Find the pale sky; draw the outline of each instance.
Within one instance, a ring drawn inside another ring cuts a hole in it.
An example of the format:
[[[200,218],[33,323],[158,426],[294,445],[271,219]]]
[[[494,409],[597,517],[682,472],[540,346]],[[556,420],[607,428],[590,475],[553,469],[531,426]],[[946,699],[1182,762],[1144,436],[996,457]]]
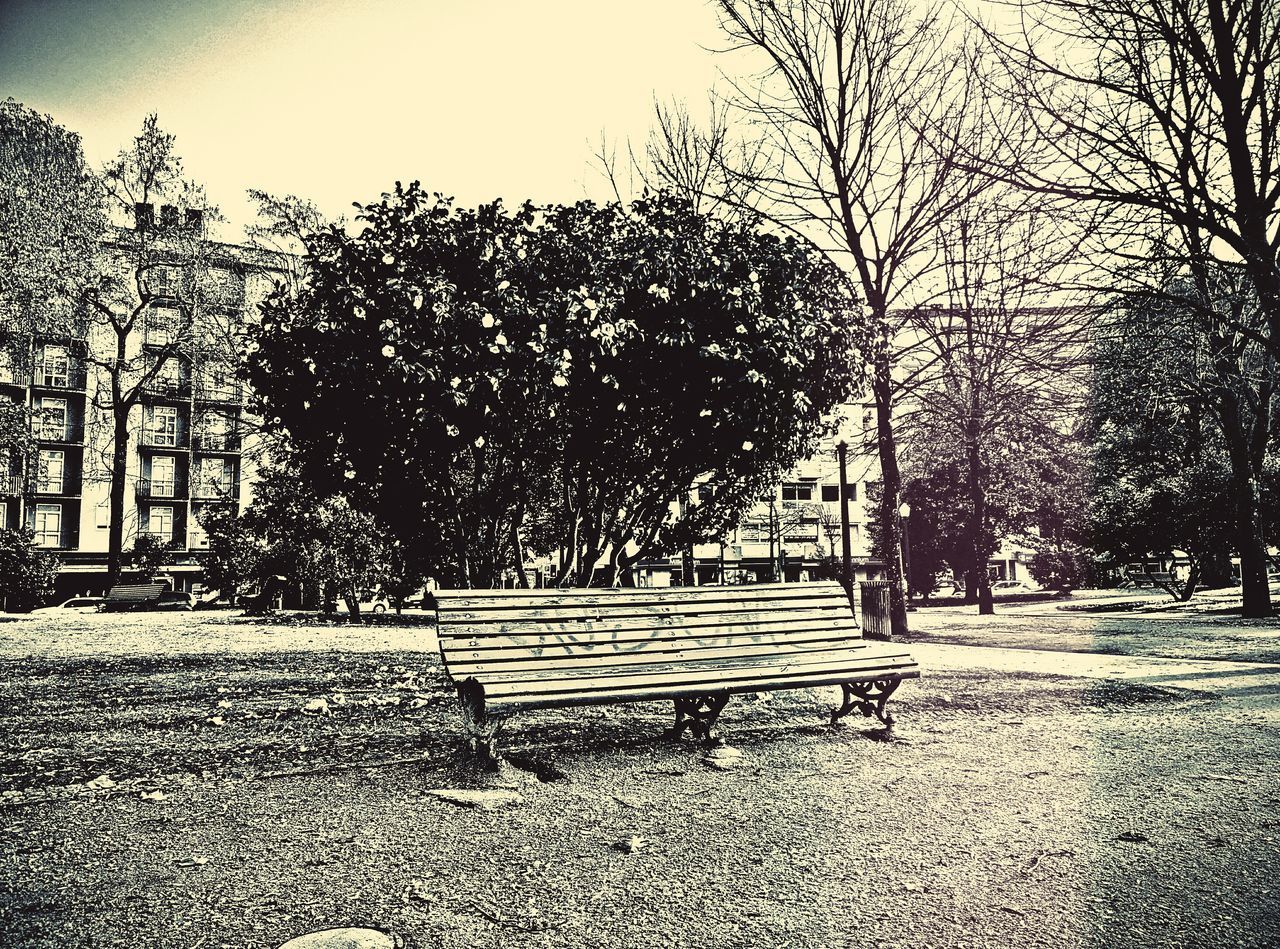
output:
[[[372,201],[396,180],[418,180],[469,205],[494,198],[543,202],[609,197],[607,185],[592,166],[601,133],[641,143],[649,127],[654,98],[684,98],[700,114],[721,62],[707,49],[721,44],[714,11],[705,0],[260,0],[0,0],[0,98],[11,96],[82,135],[87,159],[96,166],[112,156],[136,133],[146,112],[158,111],[162,127],[175,135],[190,177],[206,184],[210,198],[232,220],[221,235],[233,239],[249,213],[242,194],[248,186],[309,197],[329,214],[347,214],[352,201]]]

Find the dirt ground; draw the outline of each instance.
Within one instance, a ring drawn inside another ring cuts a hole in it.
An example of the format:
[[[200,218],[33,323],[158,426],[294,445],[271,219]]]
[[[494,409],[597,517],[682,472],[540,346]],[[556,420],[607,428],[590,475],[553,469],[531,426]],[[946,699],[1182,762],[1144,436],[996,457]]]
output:
[[[385,927],[413,946],[720,947],[755,946],[1279,946],[1280,712],[1273,703],[1241,705],[1209,691],[1042,675],[928,670],[896,696],[897,741],[881,742],[863,721],[830,729],[821,715],[834,696],[823,690],[734,698],[721,718],[727,741],[742,754],[740,767],[718,771],[695,745],[657,741],[669,708],[655,704],[527,714],[513,720],[504,745],[520,765],[502,776],[523,800],[499,811],[461,809],[426,792],[476,783],[456,757],[457,717],[426,626],[329,627],[294,621],[267,625],[196,614],[0,622],[0,830],[5,862],[0,878],[0,942],[15,946],[273,946],[308,930],[355,923]],[[1023,633],[1013,620],[987,625],[988,643]]]

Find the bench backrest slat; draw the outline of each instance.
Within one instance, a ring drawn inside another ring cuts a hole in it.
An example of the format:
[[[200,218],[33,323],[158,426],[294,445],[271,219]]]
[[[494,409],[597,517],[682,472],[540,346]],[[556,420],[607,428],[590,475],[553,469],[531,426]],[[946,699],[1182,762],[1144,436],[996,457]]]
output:
[[[770,655],[802,662],[807,655],[841,648],[860,647],[863,642],[843,589],[837,582],[621,591],[493,591],[493,596],[472,591],[440,591],[436,593],[439,642],[447,670],[456,679],[473,677],[483,681],[506,674],[542,679],[565,673],[575,675],[627,674],[627,668],[657,663],[731,662],[737,657],[758,664]]]

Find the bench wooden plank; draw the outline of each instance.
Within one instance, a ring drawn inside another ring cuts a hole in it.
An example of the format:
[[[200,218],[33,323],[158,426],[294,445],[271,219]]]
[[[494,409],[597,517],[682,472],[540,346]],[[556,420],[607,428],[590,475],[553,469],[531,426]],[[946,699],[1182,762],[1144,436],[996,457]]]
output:
[[[552,654],[528,658],[503,659],[490,657],[467,660],[454,658],[449,666],[456,677],[483,676],[487,682],[490,675],[511,672],[577,668],[599,671],[624,666],[663,663],[685,663],[757,656],[772,657],[830,651],[837,648],[849,649],[847,640],[826,637],[797,642],[792,640],[761,642],[748,645],[729,645],[722,648],[682,649],[679,643],[671,643],[667,649],[620,652],[599,648],[587,653]]]
[[[855,651],[837,648],[790,654],[782,657],[735,656],[700,661],[696,658],[676,664],[661,662],[619,667],[554,668],[534,675],[522,671],[488,672],[478,678],[484,682],[487,695],[500,695],[510,686],[535,682],[553,687],[559,683],[594,682],[607,689],[635,683],[650,683],[658,680],[674,684],[690,681],[714,681],[716,677],[746,672],[768,678],[822,668],[851,669],[861,667],[878,667],[884,663],[912,662],[903,652],[891,654],[864,650]]]
[[[618,633],[659,629],[687,629],[721,627],[765,626],[782,628],[789,624],[822,623],[845,626],[857,631],[856,622],[847,607],[842,611],[831,607],[790,609],[784,612],[755,610],[737,613],[718,612],[704,613],[697,612],[638,614],[619,618],[609,613],[597,619],[595,614],[568,619],[549,617],[531,613],[517,620],[509,618],[500,623],[486,622],[464,622],[452,618],[440,623],[437,634],[445,640],[508,635],[514,638],[548,635],[579,635],[585,632]]]
[[[486,693],[486,700],[495,710],[502,711],[509,707],[563,707],[582,704],[608,704],[700,696],[723,691],[735,693],[773,691],[839,685],[851,681],[892,678],[901,679],[917,678],[920,674],[914,662],[897,664],[887,663],[879,667],[856,667],[831,671],[827,675],[761,677],[757,675],[719,678],[710,683],[706,680],[659,686],[606,689],[512,692],[491,696]]]
[[[603,630],[587,625],[577,629],[557,624],[549,628],[531,622],[524,630],[512,629],[502,632],[470,627],[450,629],[439,633],[442,649],[451,652],[525,650],[557,645],[575,648],[600,643],[656,643],[702,639],[787,638],[804,635],[815,630],[825,631],[835,637],[856,640],[861,638],[860,630],[851,617],[828,620],[817,617],[806,617],[798,621],[772,622],[758,620],[744,624],[719,622],[625,626]]]
[[[451,611],[475,608],[490,609],[523,609],[533,606],[571,606],[576,608],[588,606],[642,603],[717,602],[744,602],[761,601],[775,603],[791,599],[827,596],[848,600],[842,588],[837,582],[816,582],[801,584],[754,584],[750,585],[655,588],[625,588],[568,590],[556,589],[534,590],[439,590],[432,593],[438,605],[447,605]]]
[[[531,607],[521,611],[502,609],[450,609],[443,619],[441,626],[484,624],[511,624],[533,616],[539,620],[569,622],[588,620],[651,619],[670,616],[677,623],[690,616],[722,615],[730,616],[759,611],[761,603],[755,602],[748,604],[719,601],[696,603],[686,601],[681,603],[641,602],[620,602],[615,606],[597,604],[576,608],[565,604]],[[834,613],[840,612],[841,605],[847,610],[847,598],[841,603],[833,603],[829,597],[794,598],[778,608],[795,609],[825,608]]]

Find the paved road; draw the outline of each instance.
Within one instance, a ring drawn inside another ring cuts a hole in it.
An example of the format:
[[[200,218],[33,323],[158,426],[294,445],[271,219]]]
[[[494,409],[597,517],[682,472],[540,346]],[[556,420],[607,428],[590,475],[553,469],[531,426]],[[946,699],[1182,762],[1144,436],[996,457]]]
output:
[[[1207,691],[1241,700],[1262,699],[1269,703],[1280,698],[1280,664],[1119,656],[1072,652],[926,643],[914,643],[909,649],[925,670],[974,670],[978,669],[1051,674],[1079,677],[1133,680],[1147,684]]]

